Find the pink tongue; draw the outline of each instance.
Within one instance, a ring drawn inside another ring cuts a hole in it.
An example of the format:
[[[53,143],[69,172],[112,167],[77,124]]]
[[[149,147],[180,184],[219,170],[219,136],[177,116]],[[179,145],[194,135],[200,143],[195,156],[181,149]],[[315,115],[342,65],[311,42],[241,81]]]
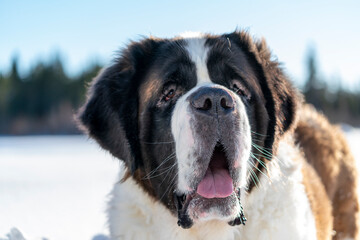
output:
[[[199,184],[197,189],[197,193],[203,197],[206,198],[223,198],[227,197],[231,195],[233,191],[233,183],[232,179],[229,174],[228,170],[224,168],[213,168],[209,167],[206,172],[205,176]]]

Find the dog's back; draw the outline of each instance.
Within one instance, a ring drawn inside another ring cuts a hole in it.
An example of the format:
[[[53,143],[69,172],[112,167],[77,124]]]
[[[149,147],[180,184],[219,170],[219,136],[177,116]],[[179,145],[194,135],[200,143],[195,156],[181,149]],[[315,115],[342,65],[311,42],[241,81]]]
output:
[[[328,197],[332,203],[334,220],[333,224],[333,228],[336,232],[333,239],[340,239],[349,238],[358,239],[358,232],[359,218],[358,214],[359,206],[357,188],[357,179],[356,164],[344,137],[339,128],[330,124],[326,118],[312,107],[308,105],[304,105],[299,114],[300,118],[297,127],[295,131],[298,144],[302,147],[306,158],[308,162],[316,171],[325,187]]]

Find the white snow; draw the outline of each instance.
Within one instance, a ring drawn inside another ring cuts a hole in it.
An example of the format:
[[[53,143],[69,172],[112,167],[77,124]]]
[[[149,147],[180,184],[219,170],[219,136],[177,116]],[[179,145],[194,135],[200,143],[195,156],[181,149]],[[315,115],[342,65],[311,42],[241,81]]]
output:
[[[0,239],[22,240],[22,235],[28,240],[48,239],[53,240],[77,240],[81,239],[88,240],[105,240],[108,233],[105,215],[107,196],[117,178],[117,172],[119,165],[119,161],[113,158],[107,153],[99,148],[97,144],[83,136],[35,136],[30,137],[0,137]],[[355,156],[360,156],[360,129],[354,129],[346,132],[347,138]],[[358,166],[360,168],[360,162],[358,157]]]
[[[6,236],[14,226],[19,229],[27,240],[32,240],[45,238],[53,240],[91,239],[99,233],[107,234],[106,219],[105,213],[107,196],[116,180],[119,161],[113,158],[109,154],[102,150],[92,141],[83,136],[59,136],[53,137],[43,136],[35,137],[0,137],[0,238]]]

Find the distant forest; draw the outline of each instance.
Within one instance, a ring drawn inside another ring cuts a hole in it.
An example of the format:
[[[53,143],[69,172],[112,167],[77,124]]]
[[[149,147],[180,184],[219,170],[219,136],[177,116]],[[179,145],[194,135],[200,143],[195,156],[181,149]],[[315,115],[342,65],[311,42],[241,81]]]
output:
[[[65,73],[62,61],[58,57],[49,62],[38,62],[29,72],[26,77],[20,77],[18,69],[18,58],[13,58],[10,71],[5,74],[0,73],[0,134],[26,135],[29,134],[76,134],[80,133],[74,121],[74,115],[79,106],[85,101],[86,91],[86,86],[96,75],[101,68],[99,65],[94,65],[85,70],[76,77],[70,77]]]
[[[29,72],[26,77],[20,77],[18,66],[18,58],[13,58],[11,68],[7,73],[0,73],[0,134],[26,135],[27,134],[76,134],[80,133],[73,119],[76,109],[85,101],[86,88],[88,84],[102,67],[98,65],[94,65],[88,68],[76,77],[70,77],[65,73],[62,61],[58,57],[49,62],[38,62]],[[302,90],[307,101],[311,103],[318,109],[328,116],[333,123],[344,123],[358,127],[360,126],[360,89],[350,90],[343,88],[339,86],[335,89],[329,85],[325,79],[320,79],[318,72],[314,51],[312,51],[307,60],[307,78]]]

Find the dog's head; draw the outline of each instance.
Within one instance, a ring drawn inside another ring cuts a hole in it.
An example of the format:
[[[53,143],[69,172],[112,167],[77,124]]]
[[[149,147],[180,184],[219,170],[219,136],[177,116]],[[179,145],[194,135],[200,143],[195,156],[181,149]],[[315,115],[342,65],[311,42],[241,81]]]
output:
[[[264,42],[254,42],[248,34],[243,32],[236,32],[219,36],[203,35],[165,39],[150,38],[131,43],[111,66],[103,70],[93,82],[87,102],[80,111],[79,118],[84,128],[103,148],[108,150],[116,157],[124,161],[128,171],[128,177],[132,177],[152,196],[179,217],[179,225],[185,228],[190,227],[194,222],[215,219],[236,223],[241,211],[240,198],[240,189],[251,189],[260,171],[265,171],[265,165],[276,152],[278,139],[294,125],[297,100],[296,93],[276,63],[270,59],[270,54]]]

